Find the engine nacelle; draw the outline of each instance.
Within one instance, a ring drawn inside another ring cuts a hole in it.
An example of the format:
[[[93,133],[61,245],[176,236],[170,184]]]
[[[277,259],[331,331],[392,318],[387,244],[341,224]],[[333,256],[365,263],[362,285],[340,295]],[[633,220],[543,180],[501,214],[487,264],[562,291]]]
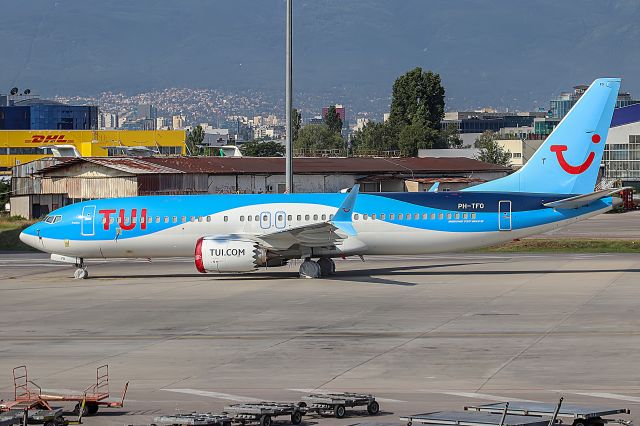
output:
[[[223,273],[230,272],[248,272],[256,270],[259,266],[264,265],[267,261],[267,252],[263,249],[255,242],[244,238],[227,235],[219,235],[221,236],[204,237],[199,239],[196,244],[195,251],[195,264],[198,271],[202,273],[213,272]]]

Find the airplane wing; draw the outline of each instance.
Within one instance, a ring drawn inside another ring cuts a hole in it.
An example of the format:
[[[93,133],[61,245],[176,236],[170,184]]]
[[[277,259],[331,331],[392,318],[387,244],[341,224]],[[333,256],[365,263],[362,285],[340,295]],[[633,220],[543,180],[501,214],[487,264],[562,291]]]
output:
[[[551,207],[557,209],[574,209],[586,206],[592,202],[609,196],[630,188],[628,187],[622,187],[624,188],[607,189],[594,192],[593,193],[580,195],[556,201],[543,204],[546,207]]]
[[[266,247],[276,250],[285,250],[296,244],[308,247],[322,247],[340,244],[342,240],[351,236],[355,236],[356,232],[352,225],[352,212],[356,198],[359,192],[359,185],[355,185],[352,189],[338,209],[332,220],[324,222],[314,223],[297,227],[280,230],[265,234],[253,236],[252,238],[258,240]]]

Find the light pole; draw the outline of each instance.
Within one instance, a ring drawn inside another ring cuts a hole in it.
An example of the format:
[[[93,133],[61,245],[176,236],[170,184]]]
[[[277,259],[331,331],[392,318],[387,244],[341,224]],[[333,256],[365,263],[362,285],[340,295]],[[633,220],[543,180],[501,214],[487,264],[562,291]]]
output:
[[[293,155],[292,124],[292,70],[293,66],[292,61],[292,0],[287,0],[286,3],[286,61],[286,150],[285,163],[286,193],[294,193],[293,180],[293,170],[292,159]]]

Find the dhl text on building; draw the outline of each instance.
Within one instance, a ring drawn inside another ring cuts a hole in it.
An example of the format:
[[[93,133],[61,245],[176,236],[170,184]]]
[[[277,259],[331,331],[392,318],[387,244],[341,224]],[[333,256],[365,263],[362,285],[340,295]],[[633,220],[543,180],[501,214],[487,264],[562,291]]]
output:
[[[11,167],[52,155],[52,148],[63,146],[74,147],[82,157],[102,157],[127,155],[127,149],[135,148],[148,150],[148,152],[163,155],[182,155],[186,153],[185,142],[185,132],[180,130],[96,130],[0,130],[0,173],[10,173]]]

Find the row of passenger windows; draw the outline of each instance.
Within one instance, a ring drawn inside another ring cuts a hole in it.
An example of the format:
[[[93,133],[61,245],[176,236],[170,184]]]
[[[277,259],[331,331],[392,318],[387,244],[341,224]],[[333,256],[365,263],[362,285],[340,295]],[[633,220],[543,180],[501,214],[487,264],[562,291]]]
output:
[[[443,220],[445,217],[445,213],[433,213],[429,214],[425,213],[421,215],[417,213],[393,213],[387,214],[383,213],[379,214],[353,214],[353,220],[388,220],[408,220]],[[205,222],[212,222],[212,216],[180,216],[182,217],[174,216],[150,216],[140,218],[140,223],[168,223]],[[333,219],[334,215],[319,214],[296,215],[296,221],[316,221],[320,220],[324,221]],[[456,219],[476,219],[476,213],[446,213],[447,220]],[[260,222],[260,215],[239,216],[240,222]],[[276,222],[282,223],[284,220],[284,213],[278,213],[275,217]],[[137,223],[137,218],[124,217],[125,223]],[[121,223],[121,217],[110,218],[110,223]],[[262,222],[270,222],[270,215],[263,215]],[[287,221],[293,221],[293,215],[287,215]],[[223,216],[224,223],[229,221],[229,216]],[[101,221],[106,224],[106,217]],[[48,216],[45,221],[50,218]]]

